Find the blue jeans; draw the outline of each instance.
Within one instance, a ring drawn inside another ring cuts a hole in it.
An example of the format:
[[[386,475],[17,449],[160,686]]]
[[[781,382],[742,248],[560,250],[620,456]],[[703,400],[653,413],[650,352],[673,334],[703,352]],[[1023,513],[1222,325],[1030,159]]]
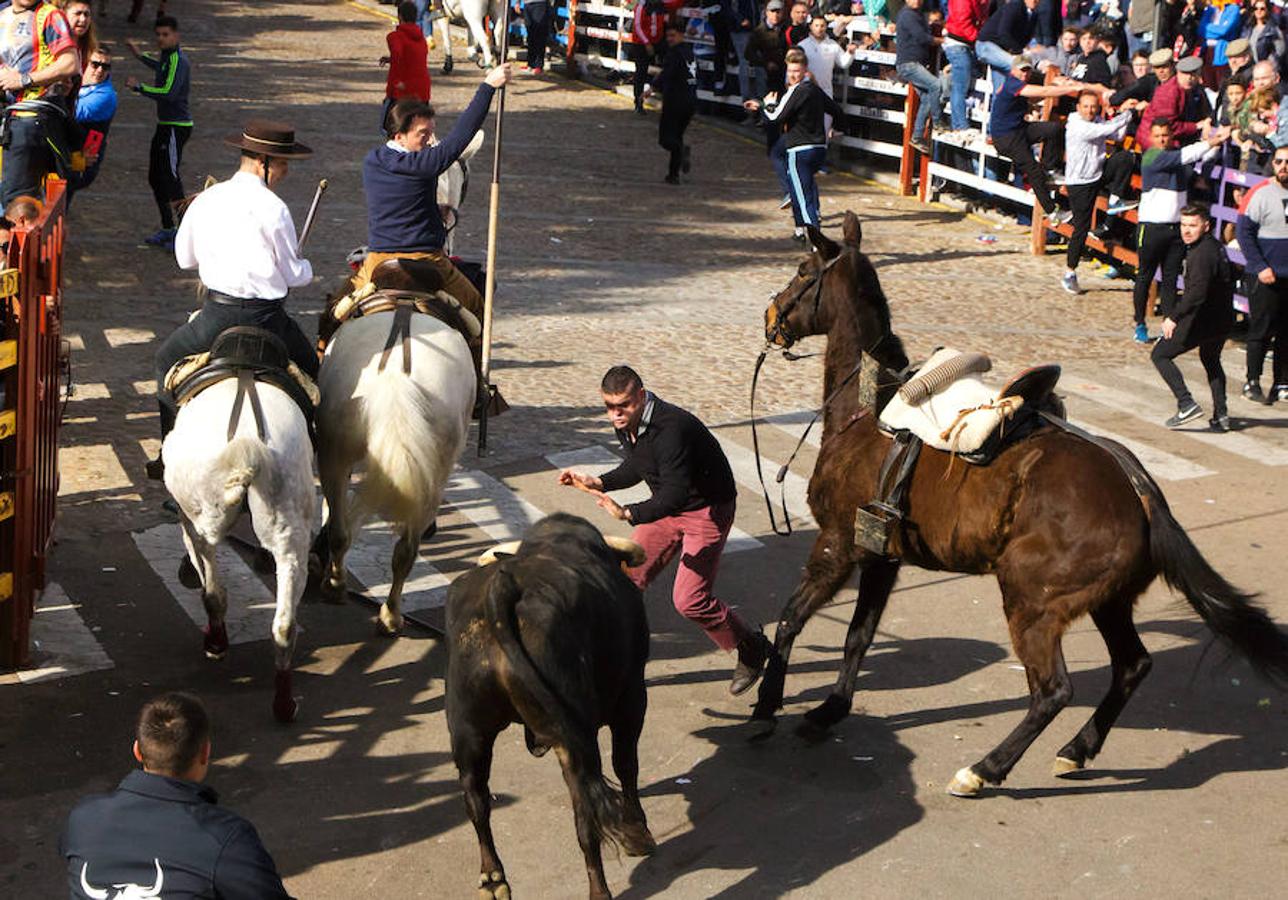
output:
[[[944,55],[951,66],[950,101],[951,128],[955,131],[962,131],[970,126],[967,110],[966,100],[969,95],[972,81],[974,58],[971,48],[963,44],[945,44],[943,48]]]
[[[986,41],[977,41],[975,45],[975,54],[978,60],[990,68],[993,89],[996,90],[1002,83],[1011,68],[1013,56],[997,44]]]
[[[751,36],[751,31],[734,31],[730,36],[736,56],[738,60],[740,89],[743,100],[751,99],[755,97],[763,97],[763,93],[758,95],[753,95],[751,68],[745,57],[746,50]]]
[[[432,20],[429,13],[430,4],[430,0],[414,0],[417,14],[417,22],[427,40],[432,36]]]
[[[815,175],[825,162],[827,152],[825,146],[814,145],[789,148],[786,151],[787,171],[792,189],[791,194],[793,215],[796,226],[812,225],[817,227],[820,223],[819,216],[819,198]]]
[[[898,65],[896,71],[900,80],[915,87],[920,97],[912,131],[912,138],[916,140],[924,138],[927,120],[935,121],[941,110],[941,85],[938,77],[932,74],[924,65],[914,62],[906,62]]]

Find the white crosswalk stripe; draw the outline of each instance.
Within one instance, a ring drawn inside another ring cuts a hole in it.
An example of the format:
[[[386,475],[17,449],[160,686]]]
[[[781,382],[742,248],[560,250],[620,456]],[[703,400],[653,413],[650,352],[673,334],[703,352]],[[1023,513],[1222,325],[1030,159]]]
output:
[[[524,532],[544,515],[542,511],[492,476],[476,471],[458,471],[450,477],[444,496],[445,501],[495,540],[506,541],[521,537]]]
[[[17,679],[24,684],[52,681],[89,672],[113,668],[114,663],[79,614],[80,605],[71,600],[59,584],[51,582],[45,589],[36,607],[31,626],[31,644],[32,668],[17,670]]]
[[[815,410],[800,410],[791,412],[779,413],[765,417],[765,421],[791,436],[794,441],[799,441],[804,433],[806,428],[814,418]],[[804,444],[817,449],[821,447],[822,425],[821,416],[818,420],[804,437]]]
[[[736,442],[725,433],[716,430],[715,435],[729,461],[735,480],[758,496],[762,491],[756,468],[756,456],[751,450]],[[807,496],[808,480],[788,470],[783,483],[788,509],[794,520],[804,523],[806,527],[813,527],[815,523],[809,511]],[[781,465],[767,458],[761,457],[766,483],[773,496],[778,493],[778,485],[773,481]]]
[[[1067,392],[1145,421],[1157,428],[1162,427],[1158,421],[1146,417],[1151,411],[1171,409],[1174,403],[1169,392],[1164,392],[1166,399],[1153,402],[1149,399],[1143,399],[1140,390],[1133,393],[1104,385],[1077,375],[1070,375],[1061,381],[1061,388]],[[1243,433],[1218,434],[1194,429],[1184,429],[1170,432],[1178,437],[1197,441],[1262,464],[1272,466],[1288,465],[1288,449]],[[1138,374],[1122,373],[1148,390],[1151,386]]]
[[[1154,478],[1166,481],[1177,481],[1203,477],[1214,474],[1214,471],[1184,458],[1167,452],[1137,440],[1118,434],[1100,426],[1076,419],[1070,419],[1071,423],[1095,435],[1103,437],[1121,444],[1136,456]]]
[[[571,468],[587,474],[598,476],[616,467],[622,460],[606,448],[598,446],[578,450],[549,454],[544,457],[556,470]],[[727,540],[725,552],[730,554],[762,548],[761,542],[736,526],[731,529]],[[640,484],[622,491],[614,492],[614,498],[620,503],[634,503],[649,499],[650,492],[646,485]]]
[[[260,577],[242,559],[232,547],[225,543],[216,550],[216,564],[227,593],[228,601],[225,621],[230,644],[237,644],[269,638],[276,605],[274,595]],[[163,524],[134,534],[133,539],[141,554],[174,598],[197,626],[204,627],[208,620],[199,589],[188,589],[178,579],[178,568],[186,553],[180,526],[176,524]]]

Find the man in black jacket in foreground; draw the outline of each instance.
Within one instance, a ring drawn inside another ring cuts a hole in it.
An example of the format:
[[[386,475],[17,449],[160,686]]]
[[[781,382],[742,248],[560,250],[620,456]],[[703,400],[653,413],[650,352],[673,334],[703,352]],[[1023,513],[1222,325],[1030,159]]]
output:
[[[597,496],[599,505],[616,518],[634,524],[632,539],[645,549],[645,563],[627,573],[642,591],[677,554],[681,554],[673,590],[673,603],[679,613],[701,627],[722,650],[737,650],[737,661],[729,691],[736,695],[747,691],[760,676],[772,646],[761,632],[751,628],[712,593],[722,551],[734,520],[737,490],[728,462],[716,438],[694,415],[647,392],[639,375],[628,366],[615,366],[606,373],[600,386],[606,409],[626,457],[620,466],[600,477],[564,470],[558,475],[558,484],[577,487]],[[637,485],[642,479],[653,492],[648,500],[621,506],[605,493]]]
[[[1211,219],[1207,207],[1195,203],[1181,210],[1180,233],[1186,249],[1183,268],[1184,292],[1172,309],[1163,311],[1162,338],[1154,346],[1151,356],[1154,365],[1177,399],[1178,412],[1164,423],[1169,427],[1175,428],[1202,415],[1202,410],[1192,397],[1173,359],[1197,347],[1208,380],[1213,403],[1213,414],[1209,424],[1211,431],[1226,432],[1231,428],[1226,405],[1226,382],[1220,359],[1221,351],[1233,325],[1233,274],[1226,252],[1210,231]]]
[[[219,898],[223,900],[289,900],[274,863],[250,822],[216,805],[216,792],[201,785],[207,773],[211,751],[209,714],[199,699],[187,693],[169,693],[148,702],[141,711],[133,752],[144,768],[130,772],[113,793],[84,799],[71,813],[61,842],[72,898],[100,898],[122,896],[153,896],[171,898]]]

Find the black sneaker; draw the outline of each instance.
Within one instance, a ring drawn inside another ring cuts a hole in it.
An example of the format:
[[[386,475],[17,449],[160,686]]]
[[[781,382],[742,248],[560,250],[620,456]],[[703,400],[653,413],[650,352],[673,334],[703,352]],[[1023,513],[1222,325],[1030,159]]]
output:
[[[1226,433],[1232,431],[1233,427],[1229,416],[1223,414],[1212,417],[1209,421],[1209,430],[1216,433]]]
[[[668,174],[664,179],[665,183],[673,185],[678,185],[681,183],[678,175],[674,175]]]
[[[687,175],[691,170],[691,147],[687,144],[683,146],[682,153],[681,171]]]
[[[1165,426],[1169,428],[1177,428],[1183,424],[1201,416],[1203,410],[1196,404],[1192,403],[1188,406],[1179,410],[1176,414],[1165,421]]]
[[[1258,381],[1247,380],[1242,389],[1242,396],[1254,402],[1266,404],[1267,400]]]
[[[744,638],[737,647],[737,661],[729,687],[730,693],[736,696],[746,692],[758,681],[769,658],[773,651],[773,645],[763,633],[757,631],[754,635]]]

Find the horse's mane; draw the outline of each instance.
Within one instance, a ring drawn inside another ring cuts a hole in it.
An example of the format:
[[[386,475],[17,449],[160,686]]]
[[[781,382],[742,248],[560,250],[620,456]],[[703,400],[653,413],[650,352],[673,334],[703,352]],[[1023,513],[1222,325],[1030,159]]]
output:
[[[884,292],[875,268],[869,257],[857,247],[847,243],[841,251],[849,255],[852,275],[851,288],[846,299],[851,302],[837,304],[837,313],[851,317],[854,333],[866,339],[867,347],[855,347],[855,352],[868,348],[884,336],[879,354],[873,353],[881,364],[896,371],[906,367],[908,360],[902,341],[893,330],[889,302]]]

